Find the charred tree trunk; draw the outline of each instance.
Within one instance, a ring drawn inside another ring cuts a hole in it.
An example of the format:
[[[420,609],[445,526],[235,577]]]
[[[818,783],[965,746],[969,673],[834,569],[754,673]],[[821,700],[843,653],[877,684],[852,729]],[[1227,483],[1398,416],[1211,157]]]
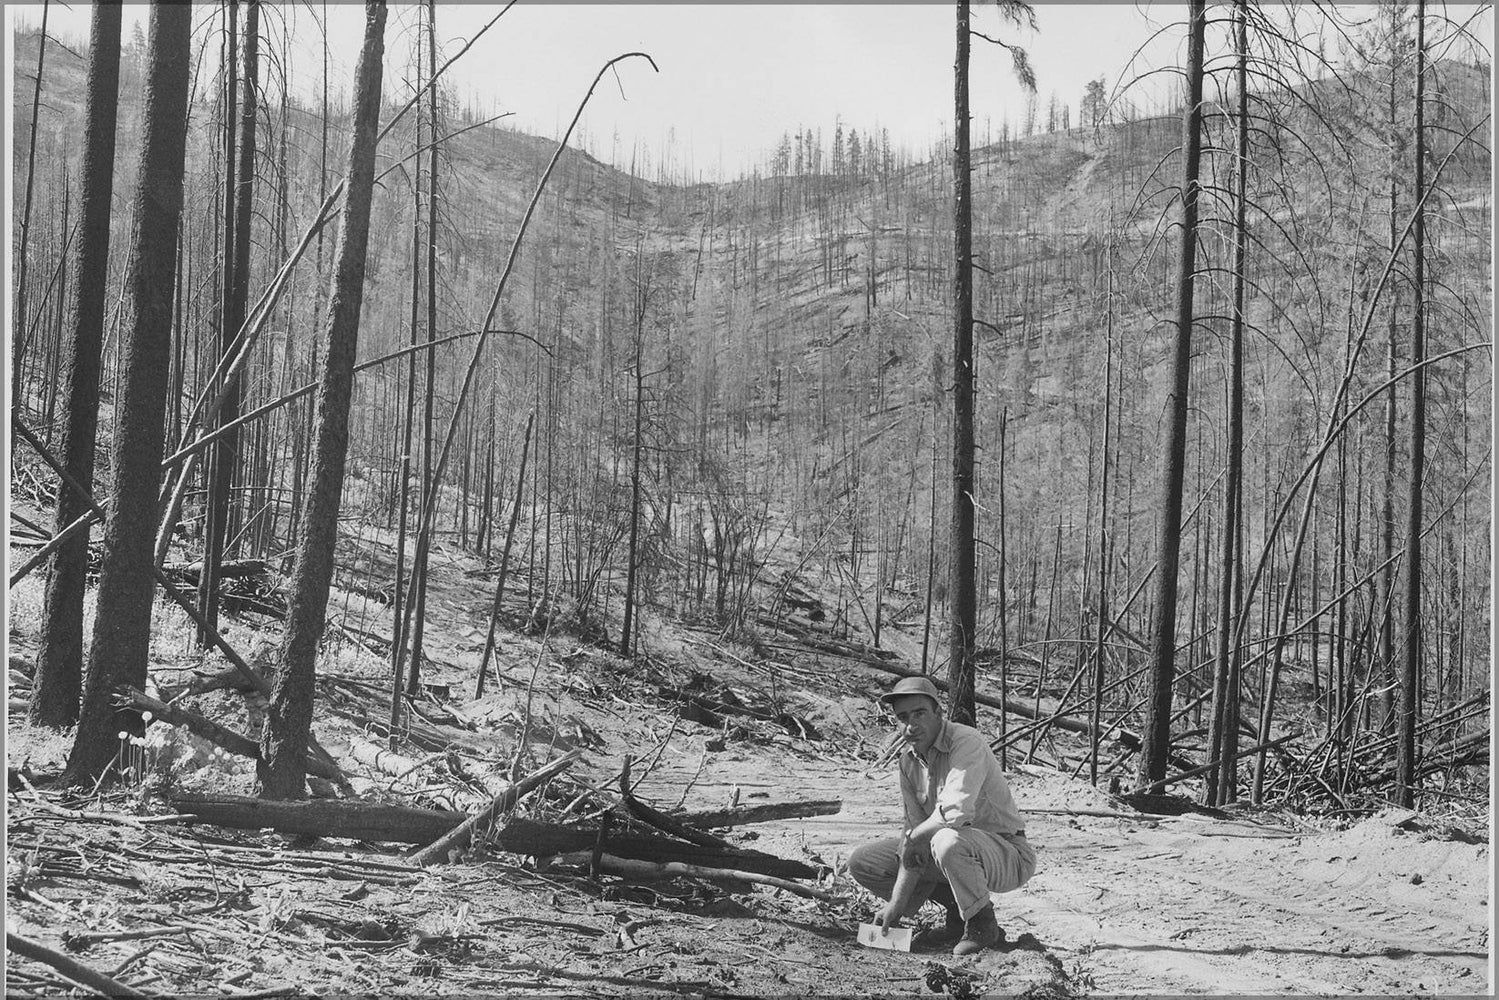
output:
[[[1402,664],[1400,681],[1395,778],[1397,806],[1412,808],[1419,775],[1417,768],[1416,727],[1418,722],[1422,619],[1421,615],[1423,484],[1425,461],[1425,361],[1426,357],[1425,300],[1425,200],[1417,204],[1412,232],[1413,252],[1413,318],[1411,336],[1411,380],[1409,470],[1401,646]],[[1426,189],[1424,111],[1426,58],[1425,45],[1425,0],[1417,0],[1417,20],[1414,142],[1415,189],[1423,199]]]
[[[226,155],[235,159],[227,174],[232,191],[226,194],[225,304],[220,335],[221,354],[230,353],[245,318],[249,288],[251,235],[257,131],[260,0],[247,0],[241,52],[244,73],[237,80],[231,70],[226,115]],[[239,470],[239,429],[228,430],[213,446],[210,462],[203,573],[199,585],[200,610],[209,625],[217,627],[219,578],[218,567],[225,556],[225,543],[238,529],[233,493]],[[239,416],[241,375],[229,375],[215,420],[220,425],[231,424]],[[234,139],[236,90],[242,93],[237,143]],[[236,4],[231,1],[229,16],[232,24]],[[232,27],[230,33],[231,59],[235,35]]]
[[[1209,805],[1224,804],[1237,798],[1237,766],[1239,707],[1239,655],[1231,639],[1236,631],[1231,620],[1237,603],[1237,588],[1240,581],[1242,500],[1245,297],[1247,242],[1248,96],[1247,81],[1247,0],[1238,0],[1237,55],[1238,118],[1235,199],[1235,257],[1233,277],[1233,315],[1230,347],[1225,485],[1224,489],[1221,564],[1219,568],[1218,615],[1210,757],[1218,760],[1218,769],[1207,773],[1205,797]]]
[[[977,609],[975,569],[975,532],[974,489],[975,469],[972,247],[969,84],[970,16],[968,0],[958,0],[956,22],[954,153],[954,405],[953,486],[949,564],[951,615],[949,650],[950,715],[955,721],[972,725],[976,716],[974,700],[975,672],[974,658]]]
[[[76,295],[71,335],[64,345],[60,369],[67,417],[60,448],[63,465],[82,487],[92,490],[99,397],[100,358],[108,268],[118,99],[122,17],[120,5],[105,3],[93,6],[87,97],[80,230],[75,246]],[[83,612],[88,554],[88,532],[84,530],[59,546],[49,566],[29,719],[33,724],[60,727],[77,722],[82,684],[83,644]],[[90,509],[88,499],[65,487],[58,492],[54,534],[59,534]]]
[[[257,770],[262,798],[297,799],[304,797],[307,749],[314,703],[315,660],[325,621],[348,440],[348,421],[364,279],[380,101],[386,8],[382,1],[367,2],[364,41],[354,80],[353,135],[346,174],[348,180],[340,223],[328,334],[318,393],[312,477],[290,588],[289,610],[261,746],[263,759]]]
[[[23,379],[22,373],[27,345],[27,337],[25,331],[29,329],[27,293],[28,268],[36,147],[47,41],[47,30],[50,0],[44,0],[39,41],[37,72],[33,94],[27,161],[27,169],[20,228],[19,245],[16,260],[16,312],[12,318],[11,389],[11,411],[13,418],[22,416]]]
[[[1177,327],[1173,367],[1173,380],[1166,406],[1168,424],[1159,530],[1159,568],[1152,634],[1150,687],[1138,774],[1142,787],[1165,778],[1170,744],[1170,723],[1175,664],[1177,595],[1192,336],[1196,262],[1206,13],[1204,0],[1191,0],[1187,75],[1188,90],[1183,118],[1183,150],[1182,213],[1177,282]]]
[[[191,45],[191,9],[183,4],[159,3],[152,6],[150,52],[138,187],[133,211],[137,224],[132,248],[129,287],[135,320],[121,346],[120,415],[115,427],[111,465],[115,478],[109,494],[97,607],[78,730],[63,778],[68,784],[91,785],[103,775],[116,752],[118,731],[142,732],[139,713],[115,710],[110,694],[119,684],[145,688],[155,585],[153,548],[164,439],[164,421],[178,233],[182,204]]]

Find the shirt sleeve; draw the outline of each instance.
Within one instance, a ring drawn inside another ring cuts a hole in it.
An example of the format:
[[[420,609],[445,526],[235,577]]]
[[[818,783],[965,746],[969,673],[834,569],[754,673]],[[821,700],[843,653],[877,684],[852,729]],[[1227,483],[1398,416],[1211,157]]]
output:
[[[970,825],[975,821],[978,797],[987,773],[989,750],[981,739],[956,739],[950,755],[948,773],[937,795],[937,811],[944,824],[954,828]]]
[[[908,831],[913,829],[926,819],[930,813],[930,809],[924,809],[921,803],[922,790],[918,788],[918,769],[909,759],[903,756],[899,767],[900,787],[904,817],[904,829]]]

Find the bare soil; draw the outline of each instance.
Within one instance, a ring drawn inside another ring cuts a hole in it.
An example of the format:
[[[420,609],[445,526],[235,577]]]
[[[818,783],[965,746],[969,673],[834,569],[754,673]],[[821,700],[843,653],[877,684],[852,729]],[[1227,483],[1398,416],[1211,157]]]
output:
[[[428,870],[411,867],[402,847],[160,822],[166,788],[251,793],[253,766],[217,755],[203,741],[154,724],[141,781],[83,801],[14,787],[7,798],[7,928],[150,994],[255,997],[302,995],[955,995],[1489,993],[1490,862],[1486,814],[1427,815],[1389,810],[1340,822],[1238,808],[1225,817],[1145,814],[1049,765],[1015,763],[1011,779],[1041,865],[1028,886],[995,899],[1007,945],[963,960],[918,938],[913,954],[868,951],[855,944],[855,927],[874,907],[841,870],[852,846],[891,831],[899,816],[887,728],[870,696],[891,678],[810,650],[780,650],[774,663],[713,633],[646,618],[650,655],[628,662],[572,636],[502,632],[499,688],[468,698],[483,638],[484,590],[458,572],[440,578],[428,608],[447,625],[431,633],[427,681],[450,687],[449,699],[421,702],[426,739],[454,750],[473,782],[458,781],[441,759],[398,781],[360,766],[349,751],[382,715],[383,660],[352,642],[331,644],[319,693],[317,733],[367,799],[473,810],[519,753],[525,769],[576,746],[583,761],[524,809],[555,822],[609,807],[626,754],[634,758],[635,794],[662,809],[836,797],[844,803],[837,815],[746,826],[726,835],[742,845],[827,866],[828,902],[758,886],[679,879],[641,883],[482,850]],[[716,728],[685,720],[661,688],[709,684],[754,704],[770,704],[811,726],[818,738],[797,736],[770,720],[736,718]],[[159,684],[219,665],[190,651],[186,627],[162,608],[152,667]],[[68,742],[8,720],[7,763],[42,773],[60,766]],[[11,595],[12,698],[18,697],[35,630],[29,580]],[[57,995],[75,988],[46,965],[8,955],[7,996]],[[260,709],[241,695],[218,691],[187,702],[244,732],[258,732]],[[274,634],[238,622],[230,641],[252,651]],[[420,758],[433,749],[411,735],[400,752]],[[928,906],[921,927],[940,925],[940,911]],[[364,621],[344,602],[344,624]]]

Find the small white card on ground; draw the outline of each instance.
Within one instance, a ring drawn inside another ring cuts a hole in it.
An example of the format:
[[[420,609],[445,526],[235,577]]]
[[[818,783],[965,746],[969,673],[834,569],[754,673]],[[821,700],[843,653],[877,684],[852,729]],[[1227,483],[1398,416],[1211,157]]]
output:
[[[858,930],[858,944],[869,948],[910,952],[912,934],[912,928],[892,928],[885,932],[877,925],[869,923],[860,923]]]

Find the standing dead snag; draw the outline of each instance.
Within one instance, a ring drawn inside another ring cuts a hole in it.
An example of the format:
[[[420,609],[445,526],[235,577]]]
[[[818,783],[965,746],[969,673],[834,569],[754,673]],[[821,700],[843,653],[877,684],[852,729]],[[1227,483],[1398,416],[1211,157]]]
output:
[[[1199,195],[1201,191],[1199,176],[1202,143],[1205,11],[1204,0],[1193,0],[1190,7],[1187,99],[1183,115],[1183,178],[1181,186],[1182,216],[1177,278],[1177,311],[1171,386],[1167,399],[1167,445],[1162,460],[1162,499],[1159,526],[1159,569],[1152,635],[1150,688],[1138,772],[1139,785],[1145,789],[1164,778],[1170,750],[1171,706],[1175,668],[1177,599],[1193,328]]]
[[[76,245],[77,294],[61,366],[67,418],[60,447],[63,463],[86,488],[92,488],[99,405],[99,374],[107,277],[119,83],[121,7],[113,4],[96,4],[93,10],[87,101],[80,235]],[[69,725],[77,720],[82,682],[84,600],[89,538],[85,527],[61,542],[48,570],[34,690],[29,713],[32,722],[43,725]],[[87,515],[86,503],[72,490],[60,489],[57,496],[55,537]]]
[[[114,432],[111,467],[115,473],[107,508],[97,605],[78,729],[64,777],[68,783],[90,785],[106,771],[115,754],[120,729],[139,733],[142,725],[136,712],[117,713],[110,696],[118,683],[145,684],[155,586],[152,543],[157,514],[178,233],[182,204],[191,44],[191,9],[178,4],[157,4],[152,6],[150,53],[139,176],[134,211],[138,223],[131,250],[129,292],[135,320],[121,344],[120,414]]]
[[[288,616],[262,742],[262,762],[256,769],[263,797],[295,800],[304,796],[305,756],[313,711],[315,666],[318,646],[324,627],[348,442],[349,411],[363,289],[379,115],[386,5],[378,0],[366,4],[365,38],[355,76],[354,129],[347,169],[348,182],[341,221],[328,336],[317,400],[318,414],[312,476],[291,583]]]

